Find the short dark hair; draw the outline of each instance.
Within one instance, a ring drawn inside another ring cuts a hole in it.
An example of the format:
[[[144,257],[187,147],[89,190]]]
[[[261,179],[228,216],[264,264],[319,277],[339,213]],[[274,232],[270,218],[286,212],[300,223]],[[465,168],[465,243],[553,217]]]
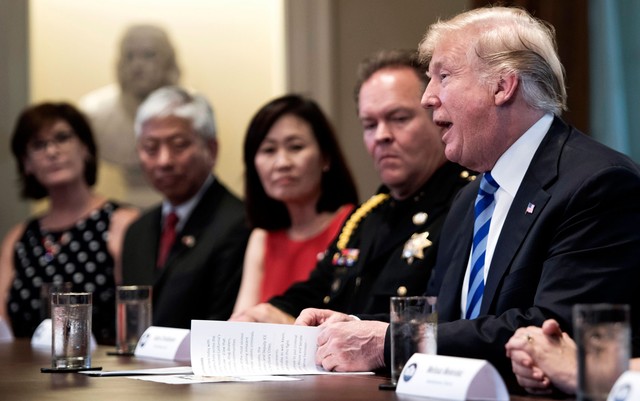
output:
[[[354,90],[354,98],[357,109],[359,106],[359,93],[362,86],[370,77],[378,71],[383,69],[404,68],[408,68],[412,69],[423,84],[425,89],[429,81],[426,75],[427,65],[420,62],[417,51],[411,50],[393,49],[395,50],[382,50],[374,53],[362,60],[358,67],[356,78],[356,84]]]
[[[267,195],[261,182],[255,164],[255,156],[262,142],[273,125],[284,115],[293,115],[305,121],[311,126],[311,130],[319,146],[321,152],[329,163],[329,169],[322,175],[321,186],[321,194],[316,207],[317,212],[337,210],[341,205],[358,203],[357,193],[353,179],[339,146],[332,126],[320,108],[314,101],[299,95],[291,94],[274,99],[262,107],[253,117],[248,128],[244,143],[245,185],[245,205],[250,226],[271,230],[281,229],[289,227],[291,223],[289,215],[284,203],[276,200]]]
[[[27,149],[28,145],[40,130],[54,123],[58,120],[63,120],[69,124],[78,138],[86,147],[90,156],[85,162],[84,175],[85,180],[90,187],[96,183],[97,169],[97,150],[90,124],[85,116],[71,104],[63,102],[57,103],[46,102],[31,106],[22,111],[17,120],[12,136],[11,142],[12,152],[15,158],[22,187],[21,196],[28,199],[42,199],[48,195],[47,189],[32,175],[25,172],[24,160],[27,155]]]

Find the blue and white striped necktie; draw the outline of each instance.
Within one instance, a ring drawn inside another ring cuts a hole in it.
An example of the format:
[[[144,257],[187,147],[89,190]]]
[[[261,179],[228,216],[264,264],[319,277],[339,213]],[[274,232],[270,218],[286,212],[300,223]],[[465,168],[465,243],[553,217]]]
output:
[[[484,270],[486,250],[488,236],[492,215],[495,208],[495,193],[499,187],[498,183],[491,176],[490,172],[486,172],[482,177],[479,190],[474,207],[475,215],[471,262],[471,268],[467,298],[467,307],[465,315],[466,319],[474,319],[479,315],[484,289]]]

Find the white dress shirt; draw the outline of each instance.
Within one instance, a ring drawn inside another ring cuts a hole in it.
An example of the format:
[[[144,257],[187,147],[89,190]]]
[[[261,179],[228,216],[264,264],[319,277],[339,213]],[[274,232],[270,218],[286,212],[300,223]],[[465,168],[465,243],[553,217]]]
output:
[[[493,255],[506,217],[521,183],[534,155],[552,123],[554,116],[550,114],[546,114],[533,125],[511,146],[500,157],[491,171],[491,175],[500,186],[495,195],[495,208],[491,220],[487,241],[484,268],[484,279],[486,283]],[[467,302],[467,296],[470,272],[471,248],[469,254],[469,259],[463,283],[461,301],[461,318],[465,317]]]

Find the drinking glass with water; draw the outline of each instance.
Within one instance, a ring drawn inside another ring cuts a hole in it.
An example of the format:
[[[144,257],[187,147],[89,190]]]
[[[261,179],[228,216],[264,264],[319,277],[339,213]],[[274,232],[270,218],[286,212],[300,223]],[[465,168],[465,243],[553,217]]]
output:
[[[52,318],[52,369],[85,369],[91,367],[91,356],[92,302],[92,294],[88,292],[75,293],[71,292],[63,293],[59,292],[51,294]]]

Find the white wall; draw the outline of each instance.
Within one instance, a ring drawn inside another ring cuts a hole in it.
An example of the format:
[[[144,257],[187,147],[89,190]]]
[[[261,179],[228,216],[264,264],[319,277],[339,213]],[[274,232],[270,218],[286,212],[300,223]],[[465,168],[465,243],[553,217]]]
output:
[[[157,24],[167,30],[178,53],[178,59],[182,72],[181,84],[203,92],[211,102],[215,110],[219,131],[220,153],[216,172],[236,193],[241,194],[243,181],[242,154],[242,142],[247,125],[254,112],[269,99],[284,92],[285,76],[282,0],[31,0],[30,54],[31,58],[31,101],[56,100],[78,101],[81,96],[92,90],[115,81],[115,65],[117,45],[125,28],[130,24],[141,23]],[[107,168],[101,172],[97,189],[117,198],[123,189],[121,179],[116,171]]]
[[[334,121],[342,144],[359,184],[361,198],[365,199],[374,191],[379,182],[364,148],[351,94],[357,65],[361,58],[376,49],[397,47],[414,48],[428,25],[440,16],[446,17],[468,7],[467,0],[89,0],[0,0],[0,21],[4,31],[0,38],[0,107],[3,144],[0,148],[0,188],[0,237],[14,222],[26,219],[28,208],[18,199],[15,187],[14,162],[8,151],[9,132],[19,111],[28,102],[62,99],[75,102],[85,93],[114,81],[116,47],[123,30],[131,23],[158,23],[168,30],[177,49],[183,73],[182,83],[206,93],[213,104],[219,121],[221,153],[217,169],[220,176],[237,194],[242,192],[242,141],[249,119],[262,104],[288,89],[303,92],[317,99]],[[98,190],[117,198],[122,184],[116,173],[102,171]]]

